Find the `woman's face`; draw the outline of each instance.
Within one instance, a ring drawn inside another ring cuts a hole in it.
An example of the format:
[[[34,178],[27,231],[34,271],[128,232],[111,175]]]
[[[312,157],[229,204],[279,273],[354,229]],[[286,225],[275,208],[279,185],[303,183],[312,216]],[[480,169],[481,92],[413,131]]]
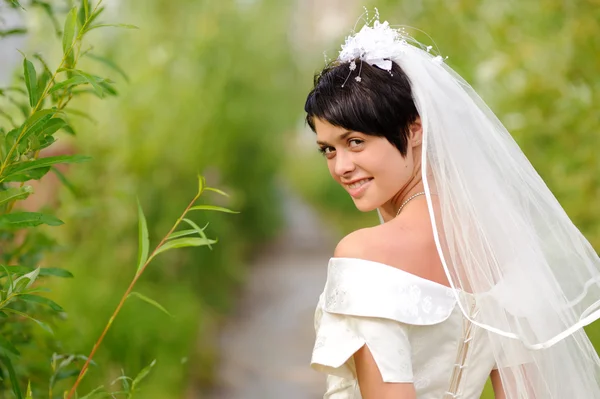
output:
[[[413,182],[420,181],[420,151],[421,129],[419,120],[412,125],[408,145],[407,154],[404,158],[397,148],[384,137],[379,137],[351,131],[332,125],[326,121],[315,118],[315,125],[318,144],[327,161],[329,171],[332,177],[349,193],[358,209],[364,212],[369,211],[382,207],[398,207],[392,202],[396,202],[414,186]]]

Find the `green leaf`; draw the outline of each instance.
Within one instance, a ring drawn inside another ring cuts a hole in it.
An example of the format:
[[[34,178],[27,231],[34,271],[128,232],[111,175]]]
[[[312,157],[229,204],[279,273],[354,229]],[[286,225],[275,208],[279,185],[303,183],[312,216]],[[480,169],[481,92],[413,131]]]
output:
[[[12,364],[10,358],[7,356],[0,356],[0,360],[5,366],[8,371],[12,389],[17,399],[23,399],[22,391],[19,386],[19,382]]]
[[[129,82],[129,78],[125,71],[121,68],[115,63],[111,60],[107,58],[93,54],[94,53],[87,53],[86,56],[104,64],[118,73],[125,79],[125,81]]]
[[[235,211],[222,207],[210,205],[196,205],[198,206],[191,207],[190,210],[202,210],[215,211],[229,213],[236,214],[240,212]]]
[[[175,317],[172,314],[167,311],[164,307],[154,300],[138,292],[131,292],[128,296],[128,298],[132,296],[135,296],[153,306],[161,311],[171,317]]]
[[[38,139],[39,141],[39,145],[32,144],[32,149],[40,150],[48,147],[53,144],[56,140],[53,136],[49,136]]]
[[[12,274],[11,276],[11,274],[7,267],[5,265],[1,265],[7,277],[8,283],[7,288],[8,286],[11,290],[13,286]],[[2,295],[2,290],[0,290],[0,298]]]
[[[75,109],[71,108],[65,108],[64,110],[66,113],[82,117],[94,123],[97,123],[97,121],[89,114],[80,110]]]
[[[31,388],[31,384],[29,380],[28,383],[26,394],[26,398],[24,399],[33,399]]]
[[[63,88],[69,88],[88,83],[88,80],[82,76],[78,75],[75,75],[63,81],[55,83],[49,90],[50,91],[47,92],[52,93]]]
[[[86,21],[88,17],[89,19],[89,8],[90,10],[89,0],[82,0],[82,7],[84,10],[84,14],[86,19]]]
[[[23,64],[25,82],[29,97],[29,102],[31,107],[35,107],[37,103],[39,98],[38,96],[37,79],[36,71],[34,65],[26,58],[24,58],[24,66]]]
[[[34,322],[44,330],[50,334],[54,334],[52,330],[47,324],[40,321],[24,313],[11,308],[4,308],[3,311],[9,313],[13,313],[25,318],[26,318]]]
[[[104,7],[98,7],[98,5],[96,5],[96,11],[92,13],[88,20],[88,26],[92,24],[104,10],[106,8]]]
[[[27,33],[27,29],[23,28],[11,28],[13,29],[1,30],[0,33],[0,38],[2,38],[13,35],[20,35],[25,34]]]
[[[0,215],[0,228],[4,228],[15,229],[38,226],[42,224],[46,224],[52,226],[58,226],[64,224],[63,222],[54,216],[35,212],[15,212],[10,214]]]
[[[34,56],[42,65],[45,72],[49,74],[51,77],[52,73],[47,63],[41,55],[40,53],[35,53]],[[39,88],[39,83],[38,85],[38,90]]]
[[[25,173],[19,173],[11,174],[0,179],[0,181],[7,182],[25,182],[31,180],[38,180],[42,178],[50,169],[50,167],[46,167],[44,168],[40,168],[31,170]]]
[[[173,232],[168,238],[169,240],[174,239],[180,237],[196,234],[196,230],[194,229],[187,229],[189,230],[184,230]]]
[[[72,126],[68,125],[64,127],[63,126],[63,130],[69,134],[74,135],[72,136],[76,135],[76,133]]]
[[[20,4],[18,0],[9,0],[12,5],[16,7],[18,7],[25,11],[26,9]]]
[[[17,356],[20,356],[20,352],[15,348],[11,342],[7,340],[4,336],[0,334],[0,349],[1,349],[6,352],[10,353]]]
[[[204,229],[202,229],[196,224],[192,221],[190,219],[184,218],[182,220],[191,226],[200,236],[201,237],[207,240],[208,240],[208,238],[204,232]],[[212,247],[209,243],[208,247],[212,250]]]
[[[57,382],[68,378],[73,377],[78,375],[80,371],[76,369],[71,369],[73,370],[58,370],[52,377],[50,381],[50,385],[53,387],[56,383]],[[69,359],[75,359],[75,357],[73,356],[69,356]]]
[[[66,57],[68,54],[72,54],[72,48],[74,40],[76,36],[77,20],[77,7],[73,7],[68,14],[65,21],[62,41],[63,53]]]
[[[154,257],[161,253],[165,252],[172,249],[186,247],[192,247],[205,246],[216,243],[216,240],[208,240],[203,238],[197,237],[189,237],[185,238],[180,238],[172,240],[166,242],[156,250],[152,257]]]
[[[102,385],[93,390],[89,393],[84,396],[83,396],[78,399],[92,399],[96,394],[101,393],[105,394],[105,392],[99,392],[104,389],[104,386]]]
[[[109,82],[106,80],[102,80],[98,82],[99,86],[104,90],[104,92],[110,95],[114,96],[118,95],[118,93],[114,86]]]
[[[35,303],[45,305],[49,307],[53,310],[57,312],[62,312],[65,310],[55,302],[47,298],[40,296],[36,295],[24,294],[19,294],[17,298],[22,300],[26,302]]]
[[[21,162],[13,166],[8,169],[7,174],[20,173],[30,170],[35,169],[47,167],[57,164],[62,163],[79,163],[91,160],[91,158],[87,156],[77,155],[63,155],[59,156],[49,157],[38,159],[33,161],[29,161]]]
[[[140,371],[133,381],[132,384],[132,390],[133,392],[138,385],[150,372],[156,363],[156,359],[150,363],[150,364]]]
[[[41,128],[37,134],[37,136],[42,138],[48,136],[50,136],[57,132],[59,129],[64,128],[67,124],[67,122],[60,118],[52,118],[47,121],[45,125]]]
[[[0,205],[7,202],[25,199],[31,194],[33,193],[33,188],[30,186],[25,186],[21,187],[12,187],[0,192]]]
[[[68,278],[72,278],[74,277],[72,273],[67,270],[60,268],[43,267],[38,269],[40,270],[39,276],[42,277],[48,277],[53,276],[51,277]]]
[[[51,292],[52,291],[48,288],[44,287],[35,287],[37,288],[33,288],[23,291],[24,294],[31,294],[46,293]]]
[[[205,187],[204,190],[207,191],[212,191],[217,193],[226,197],[229,197],[229,194],[221,190],[215,188],[209,187]]]
[[[51,78],[52,77],[50,72],[45,69],[44,70],[41,74],[38,79],[37,85],[38,89],[37,95],[38,99],[39,100],[42,96],[43,95],[47,85]]]
[[[13,288],[14,290],[14,292],[21,292],[27,288],[31,282],[31,280],[29,278],[25,277],[24,278],[16,280]]]
[[[83,362],[87,362],[89,360],[89,364],[92,366],[97,367],[97,363],[92,359],[90,361],[89,358],[87,356],[79,354],[80,355],[75,355],[76,358]]]
[[[111,382],[111,385],[114,385],[117,381],[121,381],[123,389],[122,393],[123,392],[128,394],[130,391],[129,380],[133,380],[132,378],[125,375],[122,375]],[[122,372],[123,373],[124,373],[123,369]]]
[[[45,109],[37,111],[33,114],[25,121],[21,127],[21,129],[26,129],[20,136],[22,137],[18,140],[21,142],[26,138],[40,131],[57,112],[55,109]]]
[[[20,87],[16,86],[10,86],[8,87],[2,87],[4,88],[0,89],[0,93],[4,94],[4,92],[12,92],[10,91],[18,92],[25,95],[27,94],[25,90]]]
[[[81,3],[78,10],[78,22],[80,27],[84,25],[89,16],[89,1],[87,0],[81,0]]]
[[[200,175],[198,175],[198,196],[202,195],[203,192],[206,186],[206,182],[204,176]]]
[[[113,27],[129,29],[140,29],[137,26],[129,24],[97,24],[92,26],[91,26],[85,31],[90,31],[94,29],[108,27]]]
[[[80,194],[78,189],[68,180],[64,174],[57,169],[53,167],[52,166],[52,170],[56,175],[60,181],[75,197],[79,197]]]
[[[139,273],[142,268],[146,263],[148,259],[149,245],[149,237],[147,223],[139,199],[137,203],[138,209],[138,217],[139,221],[138,226],[138,262],[136,274]]]
[[[7,147],[9,147],[13,146],[16,142],[16,141],[22,130],[22,126],[17,128],[16,128],[9,131],[5,136],[5,142]]]
[[[98,96],[102,98],[104,96],[105,90],[101,83],[105,80],[101,78],[76,69],[68,70],[82,77],[93,87],[94,91]]]
[[[39,268],[21,276],[14,280],[13,284],[9,287],[8,292],[7,290],[9,296],[13,293],[19,293],[28,288],[35,282],[39,275]]]

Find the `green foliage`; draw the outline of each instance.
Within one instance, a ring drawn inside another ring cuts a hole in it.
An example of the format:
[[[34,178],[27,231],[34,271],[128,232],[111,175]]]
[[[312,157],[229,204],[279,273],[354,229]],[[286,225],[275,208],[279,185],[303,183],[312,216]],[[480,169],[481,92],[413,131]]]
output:
[[[3,320],[0,326],[0,378],[9,375],[0,386],[0,393],[10,390],[18,398],[23,398],[22,386],[27,383],[26,397],[32,397],[31,381],[39,387],[41,381],[49,379],[51,371],[44,366],[43,358],[60,349],[60,342],[54,339],[52,325],[64,313],[63,308],[51,299],[41,294],[50,291],[38,283],[38,279],[44,277],[73,277],[68,271],[58,268],[40,268],[39,264],[46,252],[56,246],[45,230],[31,229],[42,225],[59,226],[64,223],[53,214],[20,210],[18,202],[28,198],[33,192],[32,186],[23,184],[30,180],[39,180],[55,165],[63,163],[79,163],[90,158],[77,155],[40,157],[41,151],[54,143],[56,135],[61,131],[72,132],[65,111],[69,102],[78,95],[71,89],[89,82],[79,82],[70,86],[60,85],[61,79],[69,80],[67,66],[75,66],[81,52],[81,44],[89,19],[83,19],[77,31],[72,20],[73,10],[67,19],[63,39],[63,56],[55,71],[51,72],[46,61],[38,54],[31,58],[24,55],[22,74],[23,89],[16,86],[0,90],[0,98],[6,123],[0,123],[0,248],[0,314]],[[13,1],[12,6],[24,8],[20,3]],[[21,30],[14,30],[11,34],[22,33]],[[38,5],[34,0],[30,5]]]
[[[82,54],[81,47],[84,35],[91,30],[112,25],[92,24],[102,12],[101,0],[92,9],[87,0],[83,0],[80,8],[74,7],[67,14],[62,35],[62,58],[55,71],[51,72],[46,61],[37,53],[33,58],[38,61],[41,72],[39,77],[34,63],[24,55],[22,79],[25,90],[15,87],[0,89],[0,102],[16,106],[11,110],[1,112],[9,126],[0,125],[0,287],[0,394],[6,398],[9,391],[18,399],[40,397],[47,386],[49,398],[54,399],[56,388],[78,376],[67,398],[76,394],[76,388],[92,362],[92,358],[125,301],[132,295],[169,314],[158,302],[138,292],[131,291],[136,282],[155,255],[174,248],[210,245],[217,241],[207,239],[203,230],[194,229],[183,242],[167,240],[186,216],[205,189],[219,191],[205,187],[203,177],[197,194],[173,227],[148,258],[149,244],[147,225],[144,215],[138,203],[140,252],[138,270],[133,276],[133,280],[89,356],[53,353],[51,367],[46,366],[50,353],[63,350],[63,342],[52,334],[57,320],[65,317],[64,309],[56,302],[46,296],[50,290],[38,281],[44,277],[73,277],[69,271],[59,268],[38,267],[48,250],[58,248],[45,230],[38,230],[41,225],[58,226],[64,223],[52,214],[20,210],[18,202],[27,199],[33,192],[32,186],[23,184],[30,180],[40,180],[54,165],[87,161],[89,157],[70,155],[41,157],[41,150],[52,145],[58,132],[72,134],[73,130],[67,113],[88,115],[66,107],[71,100],[85,93],[80,87],[90,85],[92,93],[100,97],[116,94],[111,81],[75,68]],[[115,380],[122,383],[122,391],[107,392],[102,386],[92,390],[85,398],[110,397],[133,398],[140,390],[139,385],[148,375],[156,363],[154,359],[133,378],[123,375]],[[52,7],[45,2],[44,8],[55,21]],[[13,1],[12,6],[24,8],[19,2]],[[40,5],[39,1],[33,0],[29,5]],[[64,175],[59,174],[60,180],[66,182]],[[108,63],[106,58],[95,57]],[[27,386],[24,396],[22,387]]]
[[[201,204],[183,220],[187,227],[170,235],[161,250],[191,245],[183,251],[152,259],[158,266],[148,271],[132,296],[142,300],[127,302],[96,358],[100,367],[92,367],[82,385],[82,393],[95,389],[94,381],[101,380],[107,388],[123,365],[138,371],[157,357],[156,372],[162,378],[145,380],[144,398],[180,397],[189,380],[210,383],[214,361],[215,330],[221,317],[230,307],[234,287],[244,276],[243,261],[266,239],[274,235],[279,224],[278,191],[275,179],[282,157],[282,132],[295,122],[298,108],[294,62],[288,49],[288,6],[274,0],[242,5],[239,1],[148,1],[143,8],[119,4],[119,15],[132,15],[142,31],[125,37],[118,31],[108,31],[101,37],[97,28],[106,25],[85,0],[77,11],[69,10],[64,23],[55,21],[59,3],[21,2],[30,15],[36,7],[52,16],[31,41],[44,51],[40,57],[26,56],[34,67],[19,89],[0,89],[16,101],[7,101],[6,130],[10,140],[24,142],[41,135],[40,150],[54,143],[55,136],[72,147],[71,135],[78,131],[78,150],[93,157],[93,168],[70,164],[68,174],[51,164],[14,172],[5,182],[13,184],[53,174],[70,189],[59,197],[60,206],[55,212],[66,225],[52,228],[52,236],[43,235],[49,227],[29,229],[28,241],[40,236],[41,244],[27,244],[54,251],[45,262],[63,266],[77,276],[76,282],[55,280],[47,296],[64,307],[73,323],[62,323],[63,312],[50,320],[56,338],[48,339],[46,350],[32,344],[28,355],[36,372],[18,371],[22,375],[35,375],[31,383],[34,396],[48,375],[43,358],[33,352],[81,353],[88,350],[110,315],[116,291],[122,291],[131,275],[121,265],[135,258],[130,199],[138,194],[146,209],[148,235],[139,239],[138,271],[145,262],[149,245],[193,192],[188,183],[200,169],[215,184],[232,187],[230,199],[214,197],[214,205]],[[226,252],[206,236],[209,230],[228,243]],[[94,38],[93,52],[78,44],[78,35]],[[230,205],[243,212],[232,221],[224,211]],[[30,103],[38,100],[46,111],[33,116]],[[76,358],[64,372],[69,373],[81,366],[82,359]],[[115,94],[117,84],[122,96],[107,102],[97,100]],[[5,198],[27,197],[26,191],[12,191]],[[220,190],[204,187],[206,196],[220,194]],[[65,59],[56,76],[49,69]],[[167,309],[174,316],[166,322],[162,310]],[[57,40],[46,32],[64,31]],[[19,114],[32,119],[22,127]],[[194,246],[207,244],[213,251],[204,251]],[[28,148],[18,148],[12,154],[23,154]],[[127,91],[117,83],[127,81]],[[27,265],[38,265],[40,256]],[[150,303],[162,311],[147,308]],[[127,65],[127,74],[118,65]]]
[[[189,213],[185,228],[169,237],[171,242],[199,230],[227,245],[211,245],[212,249],[190,247],[173,254],[155,256],[156,267],[151,268],[135,290],[156,300],[175,317],[165,322],[165,315],[136,300],[127,303],[95,360],[108,367],[92,368],[82,384],[84,392],[94,388],[93,380],[109,384],[123,364],[137,371],[155,358],[159,360],[154,370],[162,377],[145,381],[144,398],[181,397],[189,384],[210,385],[214,370],[217,327],[231,307],[237,285],[246,276],[245,261],[276,233],[280,221],[279,194],[275,178],[282,161],[283,132],[295,123],[300,105],[295,87],[296,72],[286,38],[288,6],[273,0],[259,2],[240,8],[239,1],[182,1],[149,0],[142,9],[124,1],[117,13],[140,27],[140,32],[114,30],[94,50],[126,69],[129,82],[116,98],[104,102],[90,95],[77,102],[77,109],[94,116],[95,124],[72,115],[72,127],[77,131],[95,132],[77,135],[78,151],[93,156],[94,169],[70,168],[68,178],[79,194],[75,196],[65,191],[61,196],[60,217],[65,223],[54,237],[68,247],[50,257],[49,263],[63,265],[77,275],[78,285],[56,280],[51,298],[63,305],[73,321],[85,319],[85,323],[59,325],[55,329],[60,341],[76,343],[72,351],[78,353],[87,350],[101,329],[117,292],[123,291],[130,277],[121,265],[136,256],[130,198],[138,195],[145,209],[151,242],[167,228],[173,216],[197,190],[189,184],[200,170],[211,184],[220,186],[231,195],[229,199],[206,187],[201,205],[239,209],[239,216],[217,211]],[[78,69],[102,68],[111,80],[124,84],[122,73],[89,57],[80,58]]]

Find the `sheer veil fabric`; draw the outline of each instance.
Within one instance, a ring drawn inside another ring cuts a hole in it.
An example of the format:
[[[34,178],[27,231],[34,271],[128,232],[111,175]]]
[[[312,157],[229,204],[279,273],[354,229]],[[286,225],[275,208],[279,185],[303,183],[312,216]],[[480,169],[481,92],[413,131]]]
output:
[[[474,324],[487,330],[507,396],[511,399],[579,399],[600,398],[600,359],[582,328],[600,317],[600,259],[590,244],[575,226],[503,125],[469,85],[437,56],[411,39],[403,30],[392,29],[388,24],[376,21],[373,27],[366,26],[359,32],[347,39],[338,60],[343,63],[357,58],[389,71],[387,62],[394,61],[403,69],[410,81],[414,100],[423,125],[422,176],[438,253],[464,316]],[[472,292],[477,300],[475,312],[463,301],[460,291]]]

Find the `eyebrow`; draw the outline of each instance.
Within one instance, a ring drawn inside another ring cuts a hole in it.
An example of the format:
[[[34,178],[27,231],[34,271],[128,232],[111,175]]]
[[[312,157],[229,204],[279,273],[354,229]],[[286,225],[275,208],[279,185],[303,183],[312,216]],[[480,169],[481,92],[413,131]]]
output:
[[[348,136],[354,132],[350,131],[346,131],[345,133],[341,134],[338,138],[339,141],[341,141],[345,139]],[[323,146],[329,144],[326,142],[317,140],[316,143],[319,145]]]

